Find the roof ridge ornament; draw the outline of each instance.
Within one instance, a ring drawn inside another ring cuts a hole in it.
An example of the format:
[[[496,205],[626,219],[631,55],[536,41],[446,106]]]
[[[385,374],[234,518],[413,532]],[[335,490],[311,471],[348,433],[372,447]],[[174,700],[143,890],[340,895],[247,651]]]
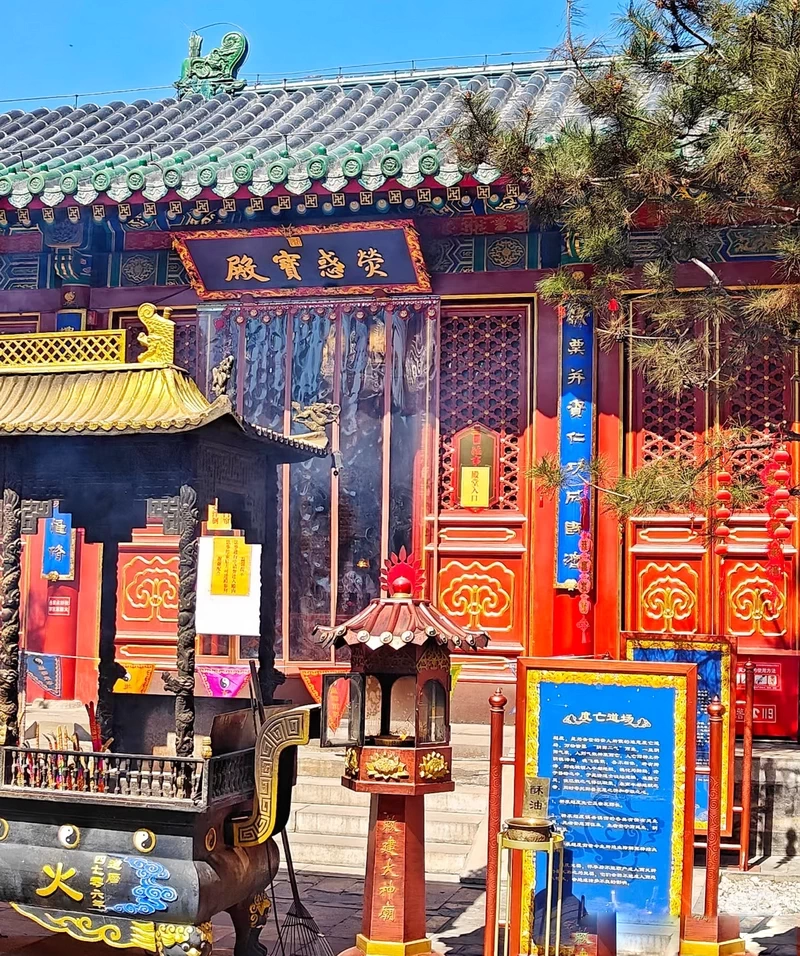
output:
[[[189,56],[183,61],[180,79],[174,84],[178,92],[178,99],[182,99],[186,94],[199,93],[207,99],[221,93],[236,94],[245,88],[247,81],[237,79],[237,74],[248,53],[248,42],[244,34],[239,32],[230,32],[224,35],[219,47],[213,49],[206,56],[201,56],[202,37],[193,31],[189,39]]]
[[[173,310],[167,307],[163,308],[163,315],[158,314],[155,305],[148,303],[143,303],[138,309],[137,315],[147,330],[139,334],[137,340],[145,349],[138,357],[138,362],[143,365],[152,366],[174,366],[175,350],[174,338],[175,334],[175,324],[169,317]]]

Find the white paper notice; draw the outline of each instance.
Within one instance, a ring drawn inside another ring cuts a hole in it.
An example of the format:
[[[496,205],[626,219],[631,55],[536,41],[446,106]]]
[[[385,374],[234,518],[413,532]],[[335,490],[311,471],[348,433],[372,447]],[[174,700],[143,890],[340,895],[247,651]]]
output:
[[[196,615],[196,630],[198,634],[256,636],[260,635],[261,561],[261,545],[252,545],[249,594],[245,596],[215,595],[211,594],[211,585],[213,558],[213,537],[207,536],[199,539]]]

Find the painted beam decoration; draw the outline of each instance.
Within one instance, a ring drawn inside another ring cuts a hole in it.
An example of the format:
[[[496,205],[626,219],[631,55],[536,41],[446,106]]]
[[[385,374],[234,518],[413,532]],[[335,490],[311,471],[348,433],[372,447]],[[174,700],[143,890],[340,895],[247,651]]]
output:
[[[691,901],[693,846],[696,685],[694,665],[588,660],[520,659],[522,678],[518,684],[519,704],[525,708],[524,741],[525,777],[550,779],[550,812],[556,826],[565,833],[567,859],[564,878],[572,900],[584,900],[589,916],[616,916],[618,933],[626,934],[625,925],[674,924]],[[521,952],[527,952],[532,927],[539,916],[532,894],[534,879],[533,863],[524,866],[521,896]],[[544,886],[541,872],[535,885]],[[565,912],[570,912],[570,902],[565,899]]]
[[[581,532],[589,530],[582,502],[594,447],[594,322],[592,313],[578,306],[560,309],[559,356],[558,438],[559,463],[566,477],[557,497],[556,566],[556,586],[571,589],[578,587],[581,554],[579,547]]]
[[[695,803],[695,830],[704,834],[708,829],[709,773],[710,755],[710,722],[707,710],[708,705],[717,697],[725,708],[722,736],[723,763],[720,800],[722,829],[724,837],[732,834],[733,814],[734,758],[734,709],[732,705],[733,676],[735,671],[735,656],[731,643],[722,637],[681,636],[634,633],[623,635],[626,659],[633,661],[687,663],[697,665],[697,709]]]
[[[249,295],[257,297],[281,297],[297,295],[371,294],[378,290],[395,293],[430,292],[431,286],[416,230],[410,220],[388,222],[345,223],[332,226],[302,226],[257,228],[246,233],[235,230],[210,230],[182,233],[175,237],[175,247],[185,267],[191,283],[200,298],[224,300]]]

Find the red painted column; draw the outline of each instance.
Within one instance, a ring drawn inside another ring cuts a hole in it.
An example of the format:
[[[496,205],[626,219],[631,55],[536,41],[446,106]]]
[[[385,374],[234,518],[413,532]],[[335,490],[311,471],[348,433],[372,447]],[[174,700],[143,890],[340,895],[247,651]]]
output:
[[[392,943],[407,956],[430,952],[430,942],[426,936],[424,816],[424,797],[372,794],[362,930],[353,953],[379,954],[382,950],[381,943]]]
[[[54,654],[61,657],[61,700],[75,700],[78,615],[78,603],[79,585],[77,569],[75,579],[71,581],[48,582],[45,633],[46,653]],[[44,694],[45,699],[60,699],[49,693]],[[79,566],[79,554],[76,554],[75,561],[76,570]]]
[[[489,788],[488,805],[488,831],[484,941],[484,956],[491,956],[494,944],[494,929],[497,918],[497,878],[499,849],[498,840],[502,819],[502,769],[501,760],[503,753],[505,708],[508,701],[499,688],[489,698],[491,716],[490,721]]]
[[[532,612],[529,637],[526,650],[528,655],[545,656],[563,653],[561,641],[561,621],[556,612],[555,577],[555,536],[556,502],[552,496],[542,495],[534,488],[531,512],[533,525],[531,570]],[[556,454],[558,450],[557,417],[558,389],[558,318],[553,307],[538,299],[535,381],[534,447],[533,460],[537,461],[547,454]]]

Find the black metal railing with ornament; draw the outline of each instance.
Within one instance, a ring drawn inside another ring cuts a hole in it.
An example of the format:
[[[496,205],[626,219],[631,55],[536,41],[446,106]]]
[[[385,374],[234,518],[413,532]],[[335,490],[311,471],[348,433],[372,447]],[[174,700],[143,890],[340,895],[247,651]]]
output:
[[[254,749],[249,749],[207,759],[76,751],[67,749],[38,749],[4,746],[0,751],[0,793],[45,798],[81,794],[92,800],[130,802],[153,801],[204,807],[211,803],[232,798],[245,798],[254,792]]]

